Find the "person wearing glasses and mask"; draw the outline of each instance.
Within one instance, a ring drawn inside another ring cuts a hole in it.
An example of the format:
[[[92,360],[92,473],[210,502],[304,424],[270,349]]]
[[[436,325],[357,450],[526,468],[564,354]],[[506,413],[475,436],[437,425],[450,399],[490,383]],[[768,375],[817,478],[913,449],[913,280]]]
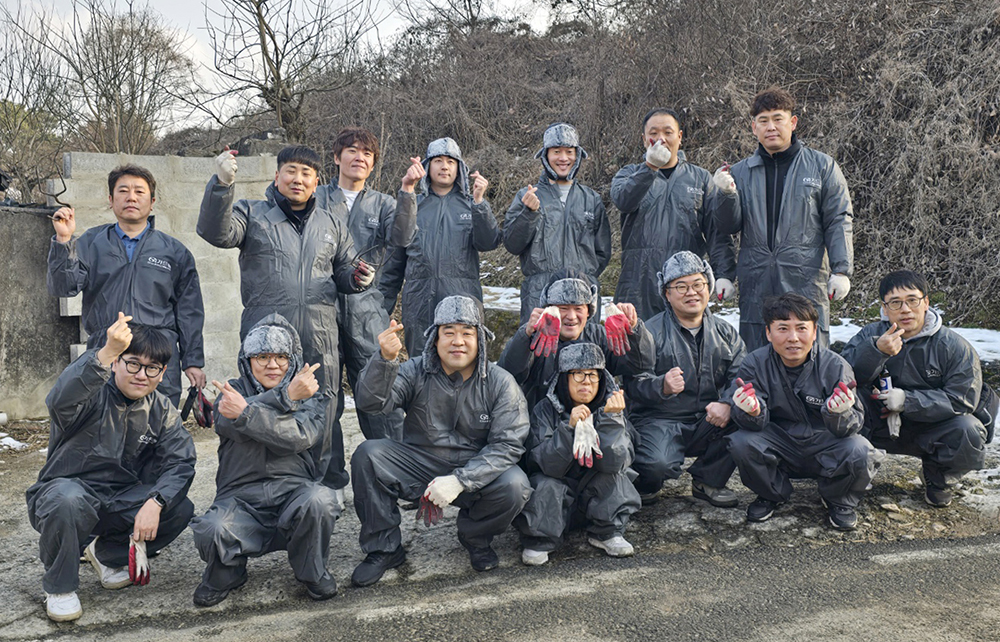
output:
[[[737,496],[726,485],[736,466],[722,436],[736,428],[730,422],[732,384],[746,354],[744,344],[736,329],[710,312],[707,305],[716,280],[709,263],[692,252],[682,251],[671,256],[657,275],[660,291],[667,304],[666,309],[648,320],[646,325],[654,339],[656,360],[654,373],[625,378],[625,388],[633,404],[628,415],[639,435],[633,469],[639,474],[634,483],[646,504],[655,502],[665,480],[680,478],[685,457],[698,457],[688,469],[692,479],[692,496],[720,507],[737,506]]]
[[[973,347],[957,333],[944,326],[940,312],[929,307],[927,280],[921,275],[908,269],[888,273],[881,281],[879,291],[882,307],[882,320],[866,326],[849,341],[841,355],[853,366],[859,389],[873,392],[860,396],[865,404],[865,434],[874,445],[891,453],[921,457],[925,502],[935,508],[951,504],[954,484],[967,472],[984,468],[985,446],[992,438],[992,428],[997,409],[997,399],[992,390],[984,385],[979,357]],[[889,386],[879,384],[888,374]]]
[[[81,553],[92,564],[104,589],[119,589],[149,582],[148,558],[170,544],[187,526],[195,509],[187,494],[195,474],[196,453],[192,437],[184,428],[176,407],[158,389],[173,351],[172,336],[151,327],[128,324],[132,318],[119,311],[117,320],[108,328],[104,345],[86,352],[64,370],[46,399],[51,421],[47,458],[36,483],[25,492],[30,523],[40,533],[39,556],[45,568],[42,582],[46,595],[46,611],[53,621],[73,621],[83,614],[77,593]]]

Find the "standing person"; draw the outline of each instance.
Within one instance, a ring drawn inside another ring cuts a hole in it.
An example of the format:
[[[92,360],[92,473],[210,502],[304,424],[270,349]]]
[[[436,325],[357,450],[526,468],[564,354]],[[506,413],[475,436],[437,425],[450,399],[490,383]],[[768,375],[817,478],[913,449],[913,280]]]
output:
[[[860,433],[864,418],[864,408],[851,386],[855,382],[852,368],[840,355],[819,345],[816,339],[818,313],[812,303],[801,295],[790,293],[767,301],[763,312],[769,345],[758,349],[748,355],[741,366],[733,399],[732,419],[740,429],[728,436],[730,451],[739,469],[743,484],[759,496],[747,508],[747,521],[756,522],[768,520],[777,507],[788,500],[792,492],[791,477],[817,479],[820,497],[827,508],[830,525],[839,530],[854,530],[857,525],[856,509],[873,479],[882,456]]]
[[[334,160],[338,171],[337,181],[316,188],[317,207],[328,210],[345,222],[356,250],[369,264],[385,262],[396,246],[404,248],[412,241],[416,227],[416,208],[415,187],[425,173],[418,158],[412,159],[396,198],[369,188],[366,183],[380,157],[379,141],[373,133],[363,128],[347,128],[339,132],[333,143]],[[378,286],[357,294],[339,296],[339,350],[342,369],[346,369],[347,380],[353,391],[361,370],[372,353],[378,349],[377,335],[387,326],[392,309],[385,310],[383,293]],[[402,413],[398,412],[387,415],[373,415],[358,412],[360,429],[366,438],[399,437],[402,429]],[[344,410],[344,391],[341,385],[337,388],[338,396],[334,433],[341,434],[340,420]],[[331,469],[328,481],[332,487],[339,488],[346,484],[346,470]],[[375,285],[383,271],[376,269]],[[343,381],[342,373],[337,373],[336,380]]]
[[[944,325],[940,313],[928,306],[928,281],[921,275],[907,269],[888,273],[880,283],[879,292],[882,303],[882,320],[866,326],[848,342],[841,355],[854,367],[860,389],[866,392],[875,386],[876,400],[864,394],[866,434],[874,445],[891,453],[921,458],[925,502],[931,506],[943,507],[951,504],[954,484],[967,472],[984,468],[985,448],[996,413],[996,399],[991,389],[984,385],[979,358],[974,349],[965,339]],[[880,391],[878,382],[886,373],[891,379],[891,388]]]
[[[723,436],[736,428],[730,422],[733,382],[746,354],[743,342],[735,328],[710,313],[708,303],[714,284],[714,275],[708,262],[691,252],[682,251],[667,260],[657,278],[668,308],[646,322],[655,344],[656,361],[652,376],[625,377],[625,387],[632,404],[629,416],[639,436],[633,468],[638,474],[634,484],[646,503],[655,502],[665,480],[680,478],[685,457],[698,457],[688,470],[692,480],[692,495],[719,507],[732,507],[738,504],[737,495],[726,485],[736,467]]]
[[[83,615],[77,592],[81,553],[92,564],[104,589],[113,589],[149,582],[149,558],[171,543],[187,527],[195,508],[186,495],[195,475],[196,454],[192,436],[183,428],[178,410],[158,389],[173,350],[170,336],[158,329],[128,324],[131,318],[119,311],[117,321],[110,325],[100,348],[91,348],[64,370],[46,399],[51,421],[47,458],[36,483],[26,491],[29,522],[40,534],[39,552],[45,568],[43,579],[48,617],[55,621],[71,621]]]
[[[641,140],[646,151],[644,162],[623,167],[612,180],[611,199],[621,212],[622,238],[622,263],[620,276],[615,292],[615,301],[628,301],[635,305],[640,317],[645,320],[665,310],[665,304],[654,275],[667,259],[678,251],[690,251],[702,258],[707,254],[717,278],[716,291],[721,298],[731,298],[734,292],[735,251],[732,239],[728,234],[720,234],[716,226],[716,217],[723,216],[732,217],[739,205],[736,191],[727,175],[714,177],[705,170],[688,162],[680,148],[683,136],[678,115],[673,109],[655,108],[646,114],[641,124]]]
[[[203,340],[204,310],[198,275],[193,255],[181,242],[155,229],[152,212],[155,201],[156,182],[150,170],[134,165],[122,165],[108,174],[109,205],[117,222],[93,227],[75,239],[76,222],[74,208],[62,207],[53,214],[54,235],[49,251],[47,283],[50,294],[59,297],[72,297],[83,291],[82,326],[88,334],[87,349],[100,348],[106,337],[105,332],[122,311],[134,318],[136,323],[159,329],[167,335],[173,348],[170,362],[159,389],[177,406],[181,397],[181,368],[191,385],[202,389],[205,385]]]
[[[356,567],[351,580],[357,587],[375,584],[387,570],[405,563],[406,553],[401,541],[398,499],[422,501],[421,510],[429,524],[437,521],[443,508],[451,504],[460,508],[457,524],[459,542],[468,550],[472,567],[479,572],[497,568],[500,560],[491,545],[493,538],[504,531],[526,504],[532,490],[524,472],[517,466],[530,425],[524,397],[511,376],[487,359],[486,342],[492,335],[484,325],[481,303],[466,296],[449,296],[438,303],[433,324],[425,331],[426,345],[422,353],[401,364],[398,359],[402,344],[398,335],[403,328],[393,320],[380,337],[380,350],[373,355],[362,374],[357,393],[359,408],[372,413],[399,407],[406,411],[403,440],[365,440],[351,457],[355,509],[361,524],[359,541],[366,558]]]
[[[470,174],[458,145],[452,138],[442,138],[429,143],[423,165],[425,175],[421,182],[423,194],[418,199],[418,231],[414,240],[408,247],[397,249],[379,285],[385,292],[386,311],[391,311],[402,286],[402,317],[406,350],[411,357],[418,356],[423,347],[422,329],[431,324],[437,304],[447,296],[466,295],[481,301],[483,296],[479,270],[481,253],[499,247],[501,236],[497,221],[485,196],[489,183],[478,171]]]
[[[324,420],[325,400],[318,394],[319,386],[314,373],[319,364],[304,363],[298,333],[283,317],[274,313],[258,322],[244,340],[238,358],[239,377],[223,385],[213,381],[221,391],[216,401],[214,427],[219,436],[217,494],[207,513],[191,522],[195,545],[207,566],[192,599],[196,606],[205,607],[221,603],[233,589],[246,583],[248,558],[278,550],[286,550],[294,573],[312,600],[324,600],[337,595],[337,583],[327,569],[330,536],[341,510],[334,491],[321,483],[329,463],[331,435]]]
[[[526,323],[537,304],[541,291],[555,271],[564,268],[575,268],[586,274],[592,285],[598,285],[598,278],[607,266],[612,252],[610,225],[600,196],[593,190],[575,180],[582,162],[589,155],[580,145],[577,130],[569,123],[555,123],[544,131],[542,147],[534,156],[541,161],[543,171],[536,184],[521,189],[514,198],[506,214],[503,235],[504,248],[520,258],[522,274],[520,324]]]
[[[267,189],[267,200],[241,200],[235,203],[236,160],[230,152],[224,151],[217,159],[217,173],[208,183],[202,203],[197,229],[199,236],[218,248],[240,248],[241,292],[244,307],[240,331],[241,341],[259,320],[272,313],[282,314],[296,330],[302,342],[304,359],[312,364],[322,364],[317,373],[321,391],[327,400],[326,423],[332,434],[332,471],[339,471],[327,482],[337,490],[347,485],[342,432],[334,429],[340,383],[338,304],[340,294],[355,294],[368,288],[374,280],[374,271],[363,261],[352,261],[355,251],[345,220],[317,205],[315,196],[320,168],[319,156],[309,147],[293,146],[282,150],[278,156],[274,183]]]
[[[719,211],[718,228],[725,234],[740,234],[740,250],[737,271],[740,287],[740,331],[749,352],[767,344],[761,311],[764,298],[788,292],[799,293],[812,301],[819,311],[818,336],[821,348],[829,344],[830,301],[842,299],[848,295],[853,267],[853,210],[846,180],[836,162],[829,156],[803,145],[796,136],[795,101],[789,93],[777,87],[772,87],[755,95],[750,107],[751,127],[759,143],[756,153],[732,166],[731,175],[740,196],[740,207]],[[724,180],[726,173],[720,169],[719,178]]]

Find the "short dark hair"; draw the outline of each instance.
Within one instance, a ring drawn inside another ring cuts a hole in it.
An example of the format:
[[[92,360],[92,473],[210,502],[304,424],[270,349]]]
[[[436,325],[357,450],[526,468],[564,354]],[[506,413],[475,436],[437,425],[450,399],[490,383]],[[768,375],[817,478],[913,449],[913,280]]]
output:
[[[677,122],[679,128],[681,128],[681,123],[679,115],[674,109],[662,107],[656,107],[646,113],[642,120],[641,129],[643,132],[649,120],[656,115],[663,114],[670,116]]]
[[[922,295],[927,296],[929,289],[929,284],[924,276],[916,272],[909,270],[898,270],[885,275],[881,281],[879,287],[879,291],[880,299],[884,300],[887,295],[893,290],[902,288],[915,289],[920,291]]]
[[[290,163],[297,163],[309,166],[319,173],[322,168],[321,160],[318,154],[312,149],[306,146],[289,146],[282,149],[277,156],[277,166],[279,170],[284,165]]]
[[[785,293],[779,296],[765,298],[763,306],[763,318],[766,326],[770,326],[773,321],[780,320],[788,320],[793,316],[802,321],[818,322],[819,316],[815,306],[811,300],[799,294],[793,293]]]
[[[759,92],[752,100],[750,106],[750,115],[752,119],[764,111],[786,110],[793,113],[796,105],[794,99],[790,93],[775,85]]]
[[[125,353],[145,358],[165,366],[169,363],[174,349],[167,335],[158,329],[144,325],[129,323],[129,327],[132,332],[132,340]]]
[[[362,148],[372,152],[373,156],[373,161],[377,163],[380,152],[378,139],[375,134],[365,128],[357,127],[352,127],[341,130],[337,135],[333,144],[333,151],[335,158],[339,158],[344,149],[351,146]]]
[[[150,192],[150,197],[155,198],[156,181],[149,169],[133,164],[127,164],[115,168],[108,174],[108,183],[109,195],[113,196],[118,180],[124,176],[131,176],[143,179],[147,182]]]

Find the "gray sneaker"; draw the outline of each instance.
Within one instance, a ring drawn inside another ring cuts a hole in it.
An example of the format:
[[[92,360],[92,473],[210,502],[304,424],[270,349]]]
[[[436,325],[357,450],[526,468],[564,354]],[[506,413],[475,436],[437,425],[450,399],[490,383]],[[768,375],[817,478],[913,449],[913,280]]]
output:
[[[588,543],[594,547],[602,549],[611,557],[631,557],[634,553],[634,547],[620,535],[616,535],[604,541],[591,537],[588,538]]]
[[[718,507],[730,508],[738,506],[738,499],[734,491],[725,486],[717,488],[702,484],[696,480],[692,480],[692,497],[706,501],[712,505]]]

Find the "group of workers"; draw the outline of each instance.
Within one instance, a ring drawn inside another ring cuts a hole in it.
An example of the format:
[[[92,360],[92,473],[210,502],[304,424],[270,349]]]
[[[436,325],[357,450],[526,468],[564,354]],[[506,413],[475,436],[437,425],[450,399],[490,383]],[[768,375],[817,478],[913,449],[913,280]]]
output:
[[[829,302],[847,296],[853,264],[851,200],[835,160],[797,140],[794,99],[776,86],[754,96],[749,113],[759,149],[748,158],[710,173],[685,161],[678,113],[654,108],[642,121],[643,162],[622,168],[613,179],[610,196],[622,215],[622,268],[613,303],[601,311],[598,278],[611,260],[611,231],[600,194],[575,179],[586,154],[572,125],[557,122],[543,133],[540,177],[516,194],[500,227],[487,198],[489,182],[467,166],[454,139],[433,140],[424,158],[412,158],[395,198],[365,186],[379,156],[378,139],[364,128],[344,129],[332,144],[338,179],[320,186],[321,158],[309,147],[289,146],[278,155],[276,177],[260,200],[235,200],[238,159],[228,149],[219,155],[202,203],[196,232],[216,248],[238,248],[243,307],[237,377],[215,385],[214,426],[219,438],[216,498],[202,516],[186,496],[195,472],[195,446],[178,413],[182,368],[193,388],[205,387],[202,297],[193,258],[183,244],[153,228],[156,181],[147,169],[127,164],[108,175],[109,203],[117,222],[91,228],[77,238],[72,208],[57,210],[48,264],[49,291],[58,297],[81,293],[89,350],[64,370],[47,398],[52,424],[47,461],[27,495],[29,519],[39,534],[47,615],[58,622],[80,618],[79,573],[81,557],[94,567],[104,589],[149,582],[149,559],[190,526],[205,569],[192,598],[197,606],[215,606],[247,581],[247,558],[285,549],[295,577],[315,601],[333,597],[339,589],[327,562],[331,534],[351,482],[364,557],[351,574],[355,586],[369,586],[407,559],[400,532],[401,507],[430,526],[456,506],[458,538],[477,572],[499,566],[492,539],[513,524],[521,538],[523,564],[544,565],[572,528],[583,527],[590,544],[617,558],[635,553],[625,534],[631,514],[657,500],[665,480],[679,478],[689,457],[692,496],[722,509],[739,505],[728,483],[734,471],[757,497],[746,509],[747,521],[765,521],[792,494],[791,478],[815,478],[832,527],[851,531],[884,451],[921,457],[926,503],[947,507],[959,477],[983,466],[998,399],[983,382],[977,354],[928,304],[929,285],[921,275],[903,269],[885,275],[879,290],[883,320],[864,327],[839,355],[829,349]],[[488,358],[478,254],[502,244],[522,261],[520,325],[494,364]],[[343,366],[354,396],[363,440],[346,466],[342,430]],[[709,299],[732,299],[739,283],[740,331],[711,314]],[[402,323],[389,319],[400,297]]]

